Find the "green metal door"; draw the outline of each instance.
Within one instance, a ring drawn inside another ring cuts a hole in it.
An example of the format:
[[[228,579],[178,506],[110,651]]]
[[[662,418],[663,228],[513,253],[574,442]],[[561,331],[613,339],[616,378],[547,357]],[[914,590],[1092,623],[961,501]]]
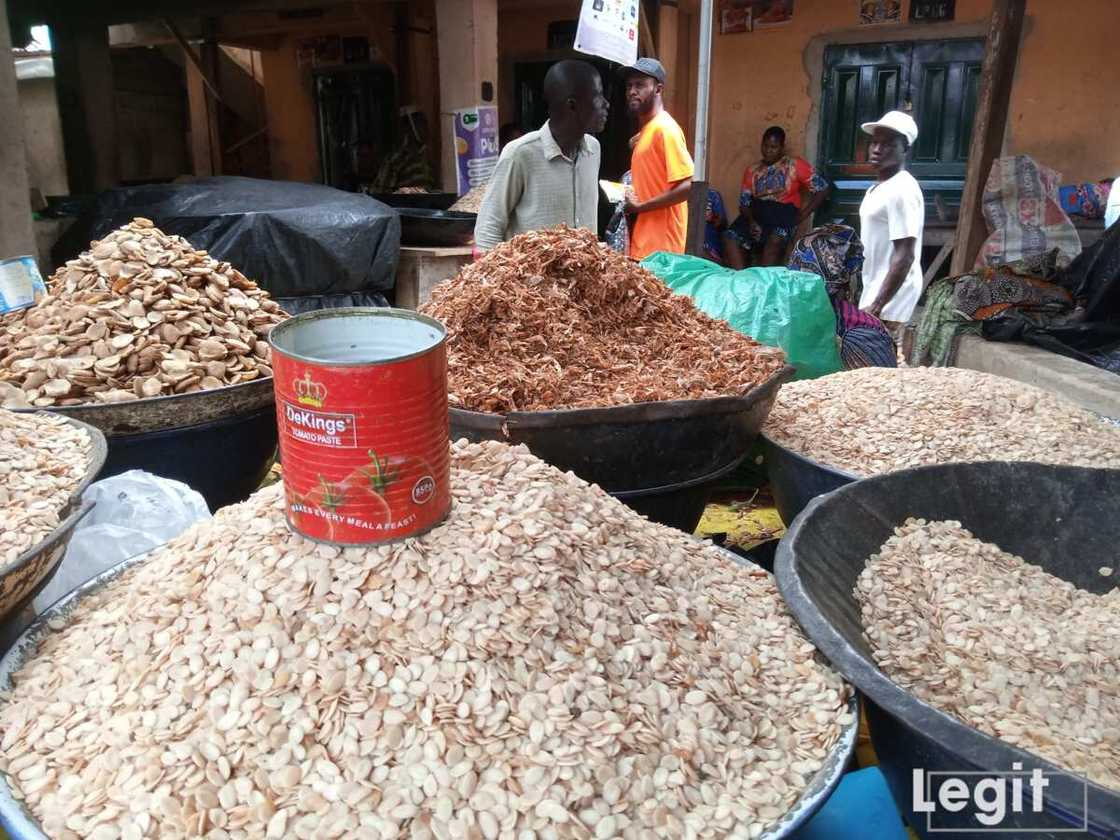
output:
[[[859,130],[862,123],[873,121],[889,110],[910,110],[919,127],[919,136],[910,157],[910,170],[924,187],[929,215],[934,215],[934,196],[939,194],[947,208],[959,205],[978,93],[984,41],[972,39],[830,46],[825,53],[820,141],[819,168],[836,186],[831,204],[817,218],[858,218],[858,205],[875,175],[867,160],[868,137]]]

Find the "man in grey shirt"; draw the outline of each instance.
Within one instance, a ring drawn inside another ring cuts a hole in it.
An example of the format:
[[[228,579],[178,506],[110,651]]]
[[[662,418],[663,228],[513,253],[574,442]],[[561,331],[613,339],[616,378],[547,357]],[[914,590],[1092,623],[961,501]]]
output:
[[[597,228],[600,145],[591,134],[603,131],[609,108],[598,72],[586,61],[564,60],[551,67],[544,80],[544,94],[550,116],[540,130],[530,132],[503,148],[495,173],[491,179],[476,221],[475,240],[478,250],[486,251],[522,232],[564,224],[574,227]]]

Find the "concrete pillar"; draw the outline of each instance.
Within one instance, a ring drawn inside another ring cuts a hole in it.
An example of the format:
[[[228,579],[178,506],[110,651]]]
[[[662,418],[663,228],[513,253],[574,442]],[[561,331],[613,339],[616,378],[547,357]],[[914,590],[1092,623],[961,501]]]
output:
[[[436,0],[436,20],[439,62],[442,157],[441,175],[444,189],[450,191],[456,190],[456,149],[450,140],[453,127],[452,111],[481,104],[496,104],[498,68],[497,19],[497,0]],[[486,101],[483,96],[483,86],[489,84],[490,100]]]
[[[113,75],[107,26],[96,21],[69,20],[50,23],[59,109],[71,191],[78,194],[98,191],[116,186],[119,180],[119,164]]]
[[[0,260],[36,253],[22,123],[6,5],[0,2],[0,114],[4,115],[0,122]]]

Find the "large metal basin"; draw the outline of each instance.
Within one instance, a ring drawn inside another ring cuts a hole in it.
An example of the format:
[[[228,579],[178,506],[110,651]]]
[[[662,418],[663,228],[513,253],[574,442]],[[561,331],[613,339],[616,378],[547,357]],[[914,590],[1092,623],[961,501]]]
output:
[[[39,591],[49,583],[62,559],[75,527],[92,509],[92,504],[82,504],[81,495],[101,472],[107,457],[106,439],[100,430],[67,417],[70,424],[84,429],[90,437],[91,445],[90,457],[84,475],[59,514],[59,524],[40,541],[23,552],[10,564],[0,569],[0,620],[15,612],[31,601]]]
[[[136,434],[187,427],[250,413],[259,408],[273,405],[273,383],[270,377],[218,389],[140,399],[121,403],[95,403],[64,407],[53,407],[48,410],[83,422],[99,429],[108,437]]]
[[[859,726],[859,696],[854,691],[848,705],[852,716],[852,723],[844,730],[826,761],[812,778],[803,794],[785,815],[760,836],[759,840],[788,840],[822,807],[841,780],[854,750]],[[64,616],[86,595],[104,586],[133,566],[145,561],[151,555],[143,554],[127,560],[91,579],[47,609],[31,623],[15,641],[0,661],[0,691],[7,691],[12,687],[11,677],[34,651],[36,638],[42,633],[50,631],[47,625],[53,619]],[[13,840],[48,840],[34,819],[23,807],[22,803],[13,796],[5,775],[0,772],[0,822]],[[754,565],[727,551],[729,560],[741,565]]]
[[[1120,837],[1120,791],[1081,782],[1047,760],[985,734],[928,705],[894,683],[875,665],[864,637],[860,610],[852,590],[868,559],[908,517],[958,521],[980,539],[993,543],[1090,592],[1104,593],[1117,585],[1097,572],[1100,566],[1113,566],[1120,540],[1120,471],[1002,462],[949,464],[901,471],[857,481],[813,500],[795,520],[778,548],[776,570],[779,586],[788,605],[812,641],[837,670],[864,695],[873,743],[896,804],[919,835],[930,840],[970,840],[978,835],[976,823],[964,814],[939,813],[933,832],[927,831],[927,814],[914,812],[913,770],[959,774],[1011,770],[1017,761],[1028,775],[1035,767],[1050,774],[1044,815],[1053,820],[1053,830],[1039,830],[1041,816],[1033,814],[1010,817],[998,836],[1031,838]],[[1087,803],[1089,831],[1077,831]]]

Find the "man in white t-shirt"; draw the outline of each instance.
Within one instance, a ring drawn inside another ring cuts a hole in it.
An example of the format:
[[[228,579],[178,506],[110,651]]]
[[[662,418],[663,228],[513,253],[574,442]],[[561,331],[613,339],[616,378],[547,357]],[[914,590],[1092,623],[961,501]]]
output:
[[[883,321],[897,334],[899,326],[909,320],[922,293],[923,279],[920,261],[925,213],[924,197],[917,181],[905,168],[906,154],[918,135],[918,128],[910,115],[892,110],[876,122],[862,124],[862,130],[872,136],[869,148],[869,161],[876,170],[879,181],[869,188],[860,206],[861,240],[864,248],[863,287],[860,308]]]
[[[1106,231],[1120,220],[1120,178],[1117,178],[1112,185],[1106,208],[1105,219],[1104,223]]]

